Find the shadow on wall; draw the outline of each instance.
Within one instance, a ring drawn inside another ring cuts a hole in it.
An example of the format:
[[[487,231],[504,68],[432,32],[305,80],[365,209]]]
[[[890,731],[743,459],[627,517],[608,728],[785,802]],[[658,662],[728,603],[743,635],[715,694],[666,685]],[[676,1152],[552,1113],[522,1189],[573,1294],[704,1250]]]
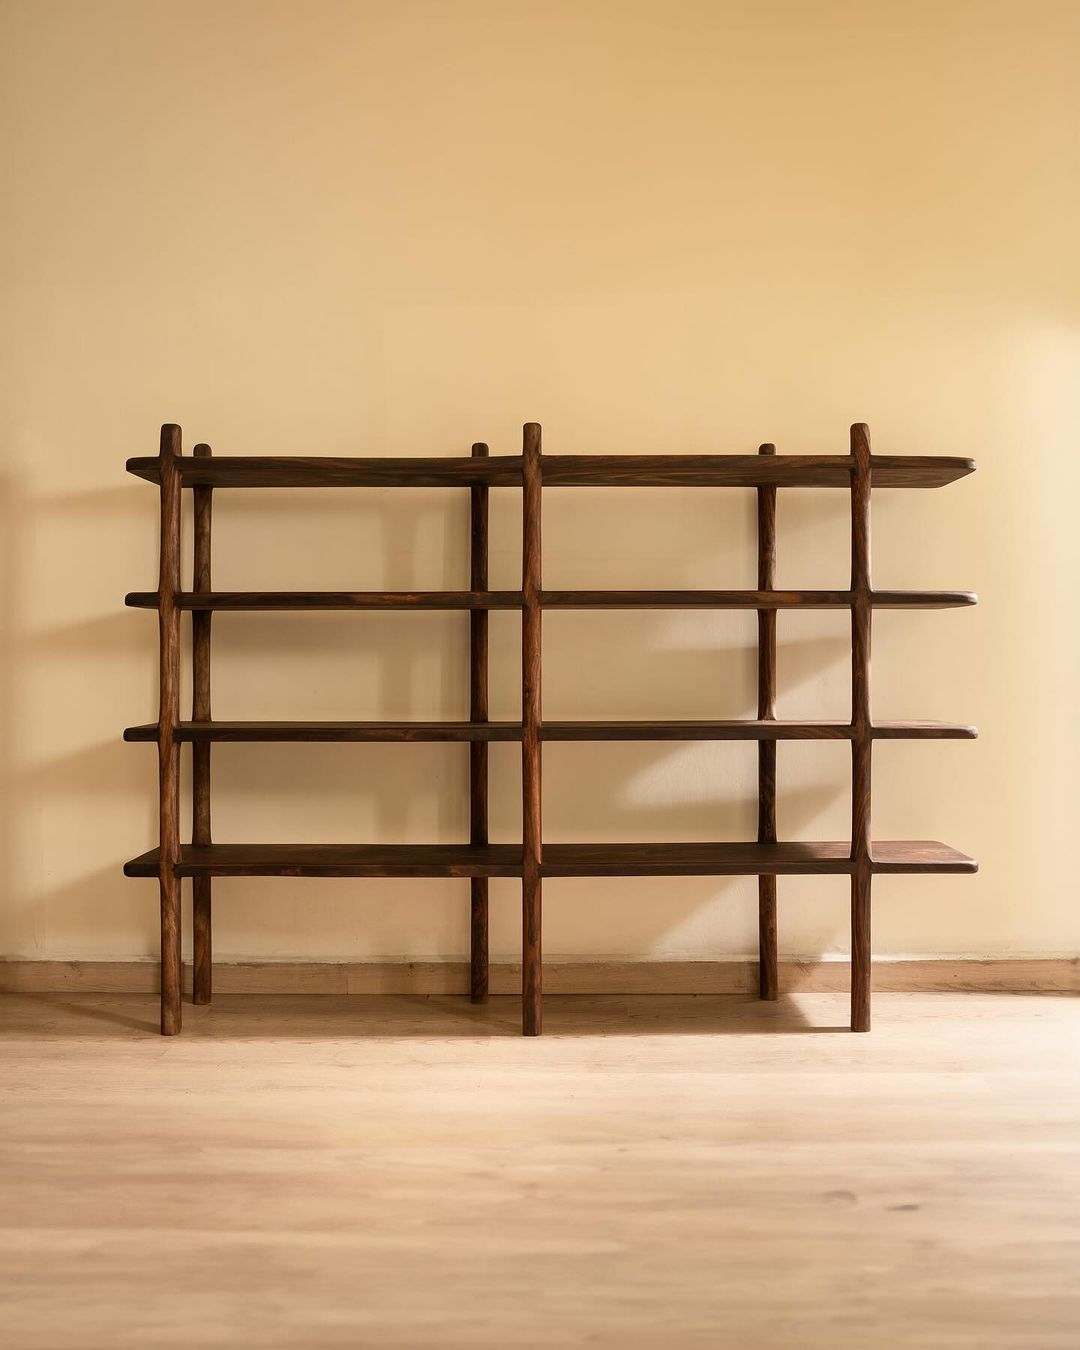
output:
[[[121,880],[122,862],[155,842],[155,752],[121,743],[123,725],[155,719],[156,626],[153,616],[120,609],[123,590],[153,588],[157,496],[144,484],[26,501],[9,480],[4,501],[0,768],[7,810],[0,816],[6,952],[132,955],[156,950],[156,910],[149,888]],[[468,623],[464,614],[228,614],[215,617],[215,714],[230,717],[457,718],[468,712]],[[468,494],[417,489],[404,492],[218,494],[215,504],[215,582],[219,587],[411,589],[467,585]],[[462,745],[231,746],[215,746],[215,834],[218,839],[373,840],[461,839],[467,834],[467,753]],[[639,611],[548,615],[545,620],[545,713],[550,717],[753,716],[756,663],[754,615]],[[545,836],[551,840],[753,838],[756,830],[756,752],[753,744],[616,743],[546,747]],[[709,494],[709,515],[693,495],[667,489],[661,508],[673,514],[655,547],[639,529],[648,517],[634,501],[629,523],[613,508],[611,521],[566,511],[545,523],[545,547],[560,563],[551,586],[660,586],[753,584],[753,493]],[[46,612],[76,612],[96,595],[106,612],[41,627],[15,619],[34,591],[27,574],[32,536],[70,521],[101,543],[102,572],[90,552],[86,587]],[[646,956],[694,911],[753,885],[720,878],[634,888],[645,900],[633,925],[634,954]],[[784,837],[814,837],[816,820],[848,792],[846,764],[836,776],[778,792],[778,813]],[[503,613],[492,621],[492,716],[516,718],[520,707],[518,616]],[[813,688],[849,651],[840,636],[781,640],[779,682]],[[517,840],[520,829],[520,769],[514,745],[492,746],[492,838]],[[519,585],[519,493],[500,490],[493,495],[492,587]],[[421,951],[462,955],[468,890],[459,882],[427,882],[432,894],[451,901],[455,920]],[[257,896],[265,910],[279,888],[254,879],[230,882],[227,892],[251,918]],[[837,503],[821,497],[821,523],[835,529]],[[586,907],[577,905],[566,942],[589,923]],[[681,499],[693,529],[675,530]],[[606,949],[624,953],[619,935],[601,937]],[[813,528],[809,504],[800,512],[800,530]],[[746,931],[749,914],[732,919],[733,931]],[[619,888],[596,882],[597,900]],[[378,928],[381,914],[365,907],[366,920]],[[707,521],[707,548],[693,547]]]
[[[0,787],[4,808],[0,815],[0,955],[47,956],[97,950],[120,935],[114,949],[123,953],[147,926],[131,920],[132,906],[117,883],[116,844],[124,828],[145,832],[156,822],[156,806],[145,794],[145,777],[123,753],[118,709],[147,689],[153,650],[116,604],[122,596],[117,560],[118,540],[134,530],[146,500],[135,485],[36,495],[10,475],[0,491],[0,544],[4,585],[0,590]]]

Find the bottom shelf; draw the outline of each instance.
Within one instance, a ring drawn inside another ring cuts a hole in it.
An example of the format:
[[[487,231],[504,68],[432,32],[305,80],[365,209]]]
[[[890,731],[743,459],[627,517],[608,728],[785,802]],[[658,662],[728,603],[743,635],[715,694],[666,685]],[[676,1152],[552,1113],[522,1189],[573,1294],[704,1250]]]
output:
[[[520,845],[396,844],[218,844],[183,846],[176,872],[181,876],[441,877],[519,877],[523,869]],[[852,867],[848,842],[676,843],[553,843],[544,845],[541,872],[545,877],[850,874]],[[878,874],[973,873],[978,869],[975,860],[937,841],[882,841],[873,843],[872,870]],[[124,865],[125,876],[157,876],[159,851],[154,848]]]

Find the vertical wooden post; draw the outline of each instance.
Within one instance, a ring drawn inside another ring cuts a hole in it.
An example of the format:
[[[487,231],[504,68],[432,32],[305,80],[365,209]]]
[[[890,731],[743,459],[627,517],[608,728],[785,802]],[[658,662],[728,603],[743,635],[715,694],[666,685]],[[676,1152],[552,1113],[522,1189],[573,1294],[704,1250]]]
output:
[[[773,874],[759,876],[759,994],[762,999],[775,1001],[778,997],[776,878]],[[758,719],[775,720],[776,713],[776,610],[758,610]],[[776,741],[763,739],[758,742],[759,809],[758,820],[758,843],[765,844],[776,843]],[[757,490],[758,546],[758,590],[775,589],[775,536],[776,486],[759,486]],[[775,455],[775,445],[767,443],[758,447],[761,455]]]
[[[522,880],[523,925],[522,998],[523,1006],[523,1035],[540,1035],[542,1028],[541,906],[541,753],[540,734],[541,706],[541,429],[539,424],[531,423],[524,426],[523,454],[522,685],[522,726],[523,875]]]
[[[472,877],[471,889],[470,996],[473,1003],[485,1003],[489,990],[489,885],[487,877]],[[489,715],[488,686],[488,653],[489,615],[486,609],[470,611],[470,721],[487,722]],[[485,483],[471,486],[471,559],[470,586],[473,591],[486,591],[488,587],[489,509],[489,489]],[[488,742],[474,739],[470,744],[470,842],[474,845],[488,845]],[[489,447],[482,442],[472,445],[472,457],[487,457]]]
[[[209,876],[193,878],[193,1003],[209,1004],[212,992],[212,882]],[[194,721],[211,721],[211,611],[193,611],[192,616],[192,716]],[[212,841],[211,828],[210,781],[211,743],[196,739],[192,744],[192,842],[196,845],[209,845]],[[193,490],[193,592],[211,592],[211,546],[212,488],[197,485]],[[192,453],[197,458],[210,457],[210,445],[196,444]]]
[[[180,588],[181,512],[181,484],[177,461],[181,448],[181,427],[168,424],[162,426],[159,457],[161,514],[158,604],[159,618],[159,708],[158,731],[159,763],[159,878],[161,913],[161,1034],[174,1035],[181,1031],[181,936],[180,881],[175,872],[180,856],[179,747],[174,733],[179,717],[180,655],[180,613],[175,604],[175,594]]]
[[[851,887],[851,1030],[866,1031],[870,1030],[871,975],[871,754],[872,750],[870,692],[871,628],[872,623],[870,522],[871,518],[871,456],[869,430],[865,424],[854,424],[851,429],[851,527],[852,561],[851,590],[852,664],[852,810],[851,855],[853,866]]]

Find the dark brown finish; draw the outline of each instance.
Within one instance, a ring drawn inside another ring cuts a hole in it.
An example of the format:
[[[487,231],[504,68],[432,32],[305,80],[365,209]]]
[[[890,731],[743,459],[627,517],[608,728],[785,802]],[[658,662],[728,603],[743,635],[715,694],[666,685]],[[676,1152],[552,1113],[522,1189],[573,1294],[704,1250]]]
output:
[[[181,486],[175,460],[181,450],[181,429],[168,423],[161,428],[159,465],[160,481],[160,567],[158,600],[159,622],[159,842],[157,872],[159,880],[161,919],[161,1034],[176,1035],[181,1029],[181,930],[180,885],[175,868],[180,856],[179,746],[172,732],[179,719],[180,669],[180,614],[172,599],[179,586],[181,541]]]
[[[523,850],[518,845],[498,844],[476,847],[466,844],[345,845],[281,844],[219,844],[203,847],[184,845],[177,871],[181,877],[203,874],[218,876],[432,877],[520,877],[524,871]],[[797,842],[760,845],[752,842],[573,843],[544,845],[541,875],[549,877],[621,876],[852,875],[850,842]],[[937,841],[875,841],[871,872],[885,874],[976,873],[975,860]],[[159,852],[156,848],[126,863],[127,876],[157,876]]]
[[[128,728],[124,739],[158,743],[161,842],[124,868],[130,876],[158,877],[161,895],[162,1032],[180,1031],[180,878],[194,878],[194,1001],[210,1001],[212,876],[458,877],[471,879],[471,995],[477,1002],[487,995],[489,877],[517,877],[522,881],[522,1001],[524,1034],[539,1035],[542,1023],[541,881],[544,877],[754,875],[759,879],[760,993],[777,997],[776,876],[807,874],[851,876],[852,1028],[866,1031],[870,1026],[871,884],[874,873],[971,873],[975,861],[937,841],[871,841],[871,753],[874,739],[971,738],[975,728],[940,721],[871,721],[870,658],[872,613],[875,608],[941,608],[973,604],[969,591],[873,591],[870,566],[870,487],[937,487],[973,470],[973,462],[957,457],[872,457],[866,426],[853,426],[849,456],[780,456],[767,444],[754,456],[543,456],[539,425],[525,426],[522,456],[491,457],[479,442],[468,459],[287,459],[212,457],[207,445],[181,457],[179,427],[163,426],[159,457],[129,461],[128,469],[161,485],[161,547],[158,591],[129,594],[127,604],[158,610],[160,629],[160,702],[158,723]],[[470,614],[470,708],[468,721],[213,721],[210,692],[210,621],[215,610],[463,610]],[[216,487],[366,486],[468,486],[471,506],[471,589],[446,592],[216,592],[211,588],[211,490]],[[461,742],[470,745],[470,842],[457,844],[213,844],[210,817],[210,748],[213,742]],[[541,721],[541,629],[543,608],[750,608],[758,611],[758,716],[754,719]],[[544,486],[595,485],[747,486],[758,489],[758,577],[756,590],[542,591],[541,506]],[[680,740],[757,741],[759,757],[758,842],[542,843],[541,747],[544,741],[670,741]],[[852,629],[852,712],[850,721],[776,719],[776,613],[789,608],[850,609]],[[848,591],[775,589],[776,489],[780,486],[848,487],[851,495],[852,575]],[[847,842],[777,842],[776,742],[808,739],[849,740],[852,747],[852,832]],[[520,609],[522,624],[522,721],[488,720],[488,609]],[[488,591],[489,487],[522,487],[523,555],[521,591]],[[522,844],[490,844],[488,832],[488,744],[491,740],[522,742]],[[179,720],[180,614],[192,610],[193,709],[191,722]],[[194,488],[194,566],[191,592],[180,591],[180,489]],[[179,744],[193,744],[192,844],[181,846],[179,832]]]
[[[539,1035],[542,1029],[541,858],[542,823],[541,750],[541,530],[541,428],[534,422],[524,427],[522,613],[522,779],[523,851],[522,874],[523,938],[522,974],[523,1035]]]
[[[192,885],[193,946],[192,1000],[197,1005],[209,1004],[212,993],[212,880],[208,877],[196,877]],[[198,722],[211,721],[211,610],[192,614],[192,720]],[[193,491],[193,592],[206,593],[212,591],[211,558],[212,492],[210,487],[198,486]],[[211,745],[210,740],[196,740],[192,749],[192,839],[194,844],[203,846],[212,843],[210,787]],[[197,459],[211,456],[210,445],[197,444],[192,451]]]
[[[439,742],[520,741],[521,725],[517,722],[356,722],[345,721],[305,722],[215,721],[211,722],[182,722],[176,729],[176,738],[181,741],[282,742]],[[157,726],[145,725],[125,729],[124,740],[133,741],[156,740]]]
[[[231,610],[248,611],[271,610],[442,610],[517,609],[522,605],[519,592],[268,592],[213,592],[205,594],[178,591],[174,598],[176,607],[181,610]],[[157,593],[134,592],[126,595],[125,602],[130,607],[157,608]]]
[[[485,1003],[489,990],[489,893],[487,877],[472,877],[470,884],[470,996],[473,1003]],[[488,718],[488,610],[473,610],[470,614],[470,720],[473,725],[486,723]],[[474,484],[470,490],[471,534],[470,567],[470,587],[473,592],[486,592],[488,587],[489,488],[484,484]],[[488,842],[488,740],[478,737],[470,740],[470,843],[475,846],[486,846]],[[479,459],[488,457],[488,446],[482,442],[472,445],[472,456]]]
[[[463,610],[518,609],[523,603],[519,592],[214,592],[203,595],[178,591],[173,600],[179,610],[391,610]],[[820,609],[849,609],[852,603],[851,591],[783,591],[681,590],[647,591],[544,591],[539,601],[543,609],[680,608],[769,609],[797,608]],[[872,608],[911,609],[933,609],[963,607],[977,603],[975,593],[964,591],[881,591],[870,595]],[[124,600],[129,607],[156,609],[157,593],[132,591]]]
[[[870,1024],[871,945],[870,938],[871,865],[871,768],[872,746],[870,677],[872,612],[871,593],[871,458],[869,432],[865,424],[854,424],[851,429],[852,468],[851,481],[851,567],[852,699],[852,811],[851,854],[854,865],[851,886],[851,1026],[853,1031],[869,1031]]]
[[[851,723],[836,721],[799,721],[766,719],[722,720],[546,721],[541,725],[541,740],[546,741],[643,741],[720,740],[728,741],[761,740],[850,740],[855,735]],[[870,727],[873,739],[977,739],[977,729],[970,725],[931,721],[888,721]]]
[[[216,844],[208,846],[184,845],[178,875],[241,876],[382,877],[452,877],[495,876],[516,878],[522,875],[522,850],[518,845],[420,844],[397,845],[379,844]],[[152,850],[129,862],[124,869],[127,876],[157,875],[158,850]]]
[[[546,844],[544,850],[542,876],[728,875],[849,874],[853,865],[848,842],[781,842],[769,845],[746,843]],[[977,871],[975,861],[937,841],[881,841],[874,844],[873,873],[967,873]]]
[[[759,996],[772,1002],[778,998],[778,968],[776,878],[772,875],[761,875],[758,880],[759,902]],[[774,721],[776,714],[776,610],[758,610],[758,719],[762,722]],[[776,487],[771,485],[757,488],[758,573],[757,584],[760,591],[773,591],[775,587],[776,531]],[[776,843],[776,740],[762,737],[758,744],[758,844]],[[766,442],[759,449],[760,456],[775,456],[775,445]]]
[[[700,590],[627,591],[614,590],[594,591],[545,591],[540,601],[545,609],[678,608],[771,609],[801,608],[808,609],[849,609],[854,598],[850,591]],[[977,603],[975,593],[963,591],[882,591],[871,594],[871,607],[901,609],[936,609],[968,606]]]
[[[519,486],[522,474],[522,458],[513,456],[490,457],[478,464],[473,458],[363,458],[218,456],[206,464],[190,458],[178,461],[184,486],[203,485],[217,487],[467,486],[480,482],[493,486]],[[541,469],[545,486],[786,486],[848,488],[852,466],[850,456],[774,456],[764,462],[756,455],[543,455]],[[874,487],[933,488],[943,486],[974,471],[974,461],[963,457],[875,456],[872,465]],[[144,457],[127,460],[127,471],[153,482],[158,482],[158,459]]]
[[[851,875],[851,1005],[850,1023],[852,1032],[869,1032],[871,1024],[871,986],[872,964],[871,923],[871,886],[873,873],[881,869],[862,858]]]
[[[350,458],[310,457],[216,456],[209,463],[187,458],[179,462],[184,486],[202,485],[220,488],[247,487],[456,487],[482,483],[501,486],[520,487],[522,476],[521,456],[488,457],[480,460],[474,457],[393,458],[389,457]],[[156,482],[158,469],[156,458],[129,458],[126,469],[137,476]]]
[[[545,486],[594,485],[677,486],[775,486],[848,488],[852,461],[846,456],[772,456],[767,459],[752,455],[706,456],[586,456],[544,456],[542,466]],[[973,471],[974,460],[957,457],[880,456],[873,460],[874,485],[880,487],[941,487]]]
[[[286,742],[425,742],[521,741],[521,722],[367,722],[215,721],[179,723],[174,732],[177,741]],[[851,723],[836,721],[745,720],[544,721],[539,729],[542,742],[591,741],[662,741],[851,740],[855,734]],[[930,721],[896,721],[875,724],[871,729],[873,739],[975,739],[978,733],[973,726]],[[125,742],[157,742],[157,724],[146,724],[125,729]]]

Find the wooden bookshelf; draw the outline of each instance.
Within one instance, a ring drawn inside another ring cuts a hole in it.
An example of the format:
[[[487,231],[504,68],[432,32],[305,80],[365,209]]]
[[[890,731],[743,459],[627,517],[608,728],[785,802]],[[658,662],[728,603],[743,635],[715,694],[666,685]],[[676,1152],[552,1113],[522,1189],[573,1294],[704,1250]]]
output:
[[[977,598],[967,591],[875,591],[870,576],[871,488],[935,488],[971,473],[975,464],[964,457],[873,456],[864,424],[852,427],[850,455],[782,456],[765,444],[756,456],[543,455],[539,425],[526,424],[521,456],[491,456],[481,443],[464,459],[218,457],[201,443],[185,458],[179,426],[163,426],[159,455],[128,460],[127,470],[158,485],[162,505],[159,589],[128,594],[127,605],[158,610],[160,642],[159,721],[126,729],[126,741],[158,743],[159,762],[159,844],[125,865],[126,876],[158,878],[161,910],[161,1033],[180,1031],[180,881],[190,877],[193,889],[193,1002],[208,1003],[212,992],[212,878],[230,876],[381,877],[457,877],[470,879],[471,997],[482,1002],[488,990],[488,878],[521,878],[523,1033],[539,1035],[542,1024],[541,891],[544,877],[754,875],[759,878],[760,993],[777,998],[776,877],[786,875],[845,875],[851,877],[852,1030],[870,1027],[870,899],[874,874],[974,873],[974,860],[937,841],[876,841],[870,831],[872,745],[876,739],[970,739],[977,734],[971,725],[917,720],[873,722],[870,703],[870,642],[874,609],[966,607]],[[212,614],[230,610],[410,610],[467,610],[470,623],[470,707],[467,721],[216,721],[211,712],[210,667]],[[469,590],[409,592],[215,592],[210,572],[213,489],[297,487],[444,486],[470,490],[471,556]],[[459,844],[219,844],[211,840],[210,746],[225,742],[464,742],[470,754],[470,838]],[[745,719],[543,721],[541,701],[542,617],[544,609],[750,608],[758,613],[759,716]],[[545,487],[632,486],[751,486],[758,496],[758,586],[756,590],[544,591],[541,584],[541,505]],[[759,824],[755,842],[550,843],[543,840],[541,802],[542,744],[553,741],[674,741],[757,741],[759,761]],[[852,627],[852,711],[849,721],[776,719],[776,622],[778,610],[848,609]],[[775,589],[775,491],[786,486],[847,489],[852,503],[852,574],[849,589],[785,591]],[[776,747],[778,740],[848,740],[852,749],[852,830],[846,842],[779,841],[776,823]],[[520,721],[488,720],[488,612],[493,609],[519,609],[522,623],[522,713]],[[523,561],[520,591],[488,590],[488,495],[490,486],[522,488]],[[496,740],[522,744],[522,843],[492,844],[488,840],[487,745]],[[192,612],[192,717],[180,720],[180,615]],[[192,746],[192,843],[180,842],[179,752],[184,742]],[[180,588],[181,491],[193,489],[193,587]]]

